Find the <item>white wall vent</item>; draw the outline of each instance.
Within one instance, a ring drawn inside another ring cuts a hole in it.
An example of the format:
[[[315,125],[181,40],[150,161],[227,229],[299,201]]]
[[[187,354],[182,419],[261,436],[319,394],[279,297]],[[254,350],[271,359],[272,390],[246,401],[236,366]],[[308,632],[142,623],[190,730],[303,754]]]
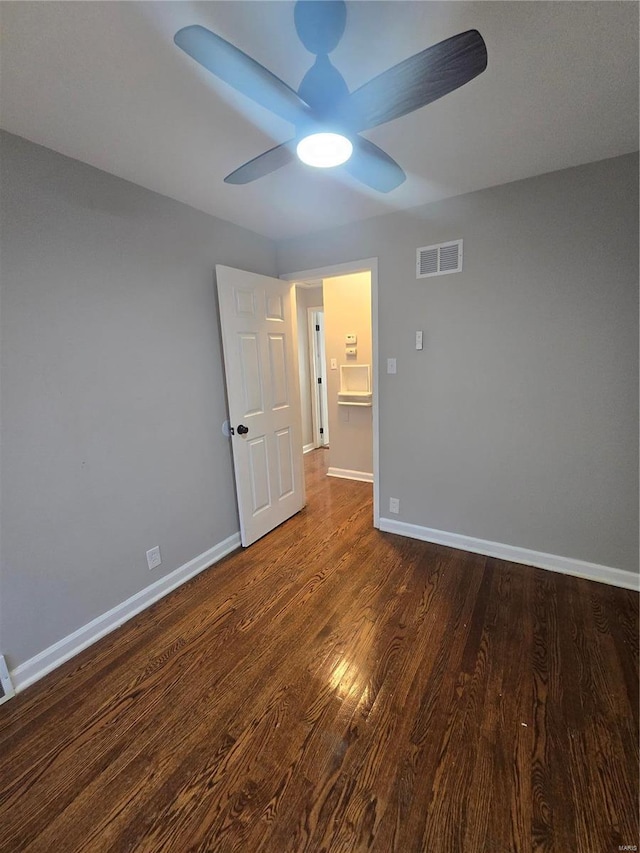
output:
[[[421,278],[459,272],[462,270],[463,250],[463,239],[437,244],[417,249],[416,268],[416,278]]]

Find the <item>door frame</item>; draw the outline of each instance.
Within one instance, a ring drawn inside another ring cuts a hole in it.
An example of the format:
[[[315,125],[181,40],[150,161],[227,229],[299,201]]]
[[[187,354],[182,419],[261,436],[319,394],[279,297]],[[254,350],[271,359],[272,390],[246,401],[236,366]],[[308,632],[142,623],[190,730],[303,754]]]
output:
[[[323,447],[329,443],[322,439],[329,438],[328,427],[328,406],[326,398],[326,360],[324,356],[324,341],[322,348],[318,348],[318,334],[315,327],[315,318],[319,312],[324,314],[323,305],[317,306],[308,306],[307,311],[309,362],[309,368],[311,383],[310,395],[311,399],[312,429],[315,448]],[[320,423],[323,419],[323,436],[320,435]],[[319,372],[318,363],[322,364],[323,370]],[[322,378],[322,387],[318,383],[318,378]],[[320,402],[319,397],[323,399],[324,405]],[[325,415],[324,419],[320,416]]]
[[[335,277],[360,272],[369,272],[371,277],[372,366],[372,389],[373,393],[372,408],[373,444],[373,524],[375,528],[380,528],[379,471],[379,384],[378,325],[378,258],[376,257],[336,264],[279,275],[281,279],[301,284],[309,280]]]

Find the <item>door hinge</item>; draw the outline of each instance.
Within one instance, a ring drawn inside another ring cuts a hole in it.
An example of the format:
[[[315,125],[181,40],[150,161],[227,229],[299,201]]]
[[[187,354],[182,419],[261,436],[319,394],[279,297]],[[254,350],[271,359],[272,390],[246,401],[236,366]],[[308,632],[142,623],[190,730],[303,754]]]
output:
[[[317,380],[318,384],[322,384],[322,378],[320,377],[319,376]]]
[[[321,436],[322,435],[324,434],[324,430],[321,426],[319,430]]]
[[[316,324],[315,329],[318,333],[320,331],[320,327],[319,324]]]

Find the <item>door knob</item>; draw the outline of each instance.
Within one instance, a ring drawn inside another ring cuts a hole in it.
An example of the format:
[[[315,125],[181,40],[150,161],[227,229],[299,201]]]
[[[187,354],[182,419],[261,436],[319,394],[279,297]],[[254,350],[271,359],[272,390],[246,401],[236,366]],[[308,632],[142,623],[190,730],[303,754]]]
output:
[[[244,435],[248,433],[249,432],[249,428],[241,424],[237,426],[237,433],[240,435]]]

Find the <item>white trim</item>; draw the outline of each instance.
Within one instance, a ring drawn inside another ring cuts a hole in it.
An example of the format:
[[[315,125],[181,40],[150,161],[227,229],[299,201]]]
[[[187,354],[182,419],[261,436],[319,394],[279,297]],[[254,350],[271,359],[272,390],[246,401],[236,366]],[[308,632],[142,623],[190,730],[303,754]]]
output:
[[[8,670],[4,656],[0,654],[0,681],[2,685],[3,695],[0,699],[0,705],[12,698],[15,694],[12,682]]]
[[[281,279],[298,283],[306,283],[313,279],[317,279],[321,280],[325,278],[339,276],[357,272],[365,272],[371,269],[372,264],[377,265],[377,257],[365,259],[345,262],[312,269],[278,275]]]
[[[305,444],[303,447],[303,454],[309,453],[310,452],[315,449],[316,449],[316,444],[312,442],[313,443]]]
[[[220,560],[225,556],[240,547],[240,533],[235,533],[226,539],[90,622],[18,666],[11,673],[15,691],[19,692],[29,686],[151,605],[196,575]]]
[[[380,528],[379,461],[379,412],[378,389],[379,362],[378,351],[378,258],[375,257],[326,266],[318,268],[279,275],[281,279],[296,282],[322,279],[357,272],[369,271],[371,276],[372,344],[372,384],[373,400],[372,413],[373,435],[373,523],[376,528]]]
[[[326,363],[324,348],[324,309],[322,304],[315,306],[308,306],[307,325],[309,363],[308,368],[309,374],[313,438],[316,448],[328,446],[329,442],[328,417]],[[321,324],[322,332],[321,346],[318,346],[318,335],[315,328],[316,323]],[[322,379],[322,389],[318,389],[318,378]],[[320,434],[320,424],[321,420],[323,424],[323,435]],[[323,315],[320,321],[319,314]]]
[[[314,312],[318,310],[315,306],[307,306],[307,337],[308,359],[307,370],[309,385],[309,394],[311,405],[312,433],[314,441],[314,446],[319,447],[320,443],[318,407],[316,344],[315,326],[313,322]]]
[[[636,591],[640,590],[640,577],[632,572],[579,560],[461,535],[386,518],[381,518],[379,530],[484,555],[583,578]]]
[[[366,482],[373,482],[373,474],[368,472],[363,472],[355,470],[337,468],[333,467],[329,467],[327,471],[327,476],[352,480],[356,480]]]

